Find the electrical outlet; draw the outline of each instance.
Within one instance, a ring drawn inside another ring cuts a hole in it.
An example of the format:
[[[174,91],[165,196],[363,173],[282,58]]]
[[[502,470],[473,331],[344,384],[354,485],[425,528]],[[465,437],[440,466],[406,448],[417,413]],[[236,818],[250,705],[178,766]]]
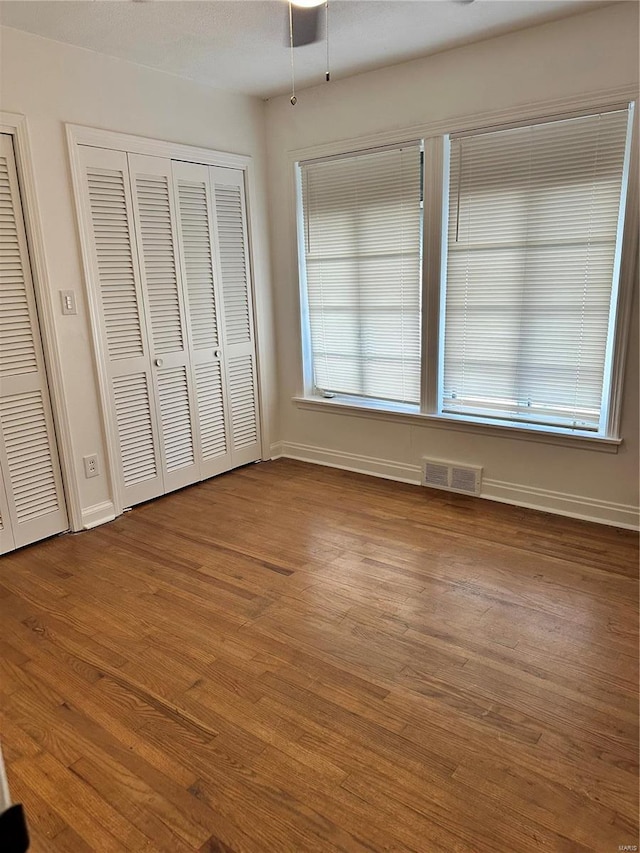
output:
[[[84,469],[86,478],[91,478],[99,476],[98,458],[97,454],[92,454],[83,457]]]

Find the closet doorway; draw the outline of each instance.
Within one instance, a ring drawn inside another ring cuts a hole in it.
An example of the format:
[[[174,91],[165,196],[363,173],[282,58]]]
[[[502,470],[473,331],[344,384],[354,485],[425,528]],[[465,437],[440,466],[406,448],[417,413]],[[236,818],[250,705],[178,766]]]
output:
[[[256,348],[244,169],[231,164],[217,165],[214,151],[200,158],[197,151],[182,150],[180,157],[162,154],[163,143],[136,144],[134,139],[107,134],[113,145],[71,144],[75,184],[98,361],[101,372],[108,441],[117,494],[116,511],[261,458]]]
[[[69,529],[48,386],[41,341],[22,202],[12,135],[2,132],[0,141],[0,434],[0,554]]]

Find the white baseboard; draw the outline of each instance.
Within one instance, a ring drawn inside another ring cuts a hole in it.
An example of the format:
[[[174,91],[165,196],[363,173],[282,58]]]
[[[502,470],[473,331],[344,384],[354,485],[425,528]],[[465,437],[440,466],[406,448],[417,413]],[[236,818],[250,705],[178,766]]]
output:
[[[115,519],[115,512],[113,502],[107,501],[83,509],[82,514],[82,529],[87,530]]]
[[[278,448],[279,453],[271,458],[284,457],[341,469],[411,484],[420,484],[421,474],[420,466],[405,464],[361,455],[335,451],[318,447],[286,442],[280,442],[272,446],[272,450]]]
[[[524,484],[511,483],[492,479],[484,479],[480,496],[482,498],[609,525],[636,530],[640,528],[640,509],[634,506],[532,487]],[[419,485],[421,481],[421,466],[398,462],[289,442],[278,442],[271,445],[271,459],[285,457],[411,484]]]
[[[276,442],[270,445],[270,452],[269,459],[274,460],[283,457],[283,442]]]
[[[481,497],[497,501],[609,525],[636,530],[640,529],[640,511],[638,507],[559,492],[495,480],[485,479],[483,484]]]

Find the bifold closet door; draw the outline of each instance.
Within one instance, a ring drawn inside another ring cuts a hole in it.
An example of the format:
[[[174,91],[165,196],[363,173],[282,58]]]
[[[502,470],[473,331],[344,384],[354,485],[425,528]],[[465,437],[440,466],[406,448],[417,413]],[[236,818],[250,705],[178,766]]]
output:
[[[241,171],[91,147],[81,146],[85,222],[90,223],[90,288],[97,298],[113,416],[118,434],[123,504],[132,505],[260,458],[254,335],[243,176]]]
[[[247,228],[247,221],[243,171],[231,168],[210,167],[210,177],[214,200],[215,240],[222,295],[224,368],[230,411],[231,459],[233,468],[260,459],[261,454],[256,375],[256,358]]]
[[[98,302],[104,356],[108,375],[110,401],[117,432],[122,497],[126,507],[164,494],[154,382],[151,372],[151,356],[146,327],[134,229],[134,221],[127,156],[125,152],[81,146],[80,155],[83,172],[83,200],[85,218],[90,230],[91,261],[89,269],[90,287]]]
[[[192,367],[181,271],[178,259],[177,225],[171,161],[157,157],[128,154],[128,158],[144,300],[151,360],[151,375],[156,397],[159,420],[160,453],[165,493],[198,481],[201,477],[198,456],[199,439],[195,413],[194,376]]]
[[[0,444],[0,553],[66,530],[68,525],[45,368],[38,326],[35,300],[12,139],[3,133],[0,137],[0,431],[2,440]]]
[[[217,272],[214,268],[213,203],[210,185],[209,166],[175,161],[173,165],[173,177],[178,210],[178,229],[182,274],[188,306],[187,313],[191,346],[199,439],[198,449],[202,480],[232,468],[227,389],[223,366],[224,360],[221,302]]]

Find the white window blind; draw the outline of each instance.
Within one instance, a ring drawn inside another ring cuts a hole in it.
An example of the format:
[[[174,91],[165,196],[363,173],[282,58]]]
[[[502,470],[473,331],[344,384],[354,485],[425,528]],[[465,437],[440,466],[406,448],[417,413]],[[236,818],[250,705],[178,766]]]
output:
[[[316,388],[327,392],[418,404],[420,395],[421,219],[421,152],[419,142],[403,146],[326,160],[301,163],[300,171],[303,207],[304,260],[314,381]]]
[[[615,300],[628,121],[628,109],[461,137],[451,140],[446,283],[444,306],[441,407],[446,412],[598,431],[604,399],[608,391],[610,314]]]

